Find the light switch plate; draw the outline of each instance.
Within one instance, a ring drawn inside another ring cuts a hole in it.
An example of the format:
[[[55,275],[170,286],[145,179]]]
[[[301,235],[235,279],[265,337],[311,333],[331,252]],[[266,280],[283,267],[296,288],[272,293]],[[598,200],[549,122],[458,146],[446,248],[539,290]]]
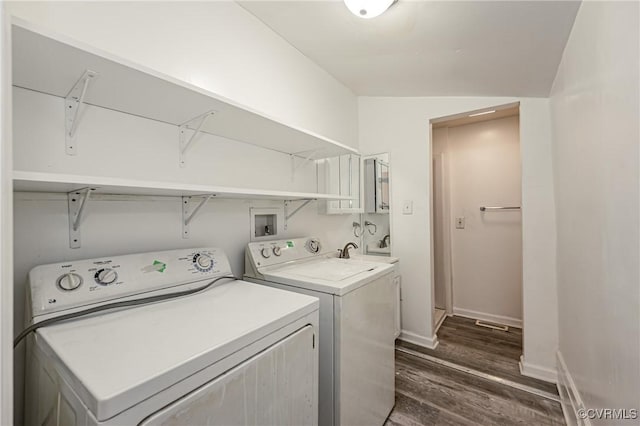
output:
[[[403,202],[403,206],[402,210],[403,214],[408,215],[413,214],[413,202],[410,200],[406,200],[404,201]]]
[[[465,217],[457,217],[455,223],[456,221],[456,229],[464,229],[465,227]]]

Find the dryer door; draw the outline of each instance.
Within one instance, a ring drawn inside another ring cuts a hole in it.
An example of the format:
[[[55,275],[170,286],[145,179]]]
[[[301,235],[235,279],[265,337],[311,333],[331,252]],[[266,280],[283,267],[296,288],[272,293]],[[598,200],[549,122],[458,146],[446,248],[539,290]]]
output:
[[[140,426],[155,425],[305,425],[317,425],[317,358],[317,350],[313,326],[307,326],[192,392],[143,421]]]

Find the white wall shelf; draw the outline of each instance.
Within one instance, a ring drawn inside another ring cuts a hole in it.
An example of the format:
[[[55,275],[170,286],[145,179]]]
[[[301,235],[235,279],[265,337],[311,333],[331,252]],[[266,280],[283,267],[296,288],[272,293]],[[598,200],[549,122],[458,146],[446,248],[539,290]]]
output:
[[[211,194],[217,198],[292,200],[351,200],[352,198],[338,195],[317,193],[308,193],[227,187],[169,182],[147,181],[95,176],[68,175],[56,173],[46,173],[23,171],[13,171],[13,187],[15,192],[33,192],[66,193],[90,188],[95,189],[91,194],[133,195],[150,196],[170,196],[183,197]]]
[[[29,23],[16,19],[13,23],[12,39],[13,47],[13,85],[19,87],[64,98],[88,70],[97,74],[83,100],[84,104],[97,106],[179,126],[184,125],[193,130],[198,126],[193,120],[210,111],[214,114],[201,125],[200,131],[251,144],[284,153],[312,159],[332,157],[343,154],[358,153],[355,149],[312,132],[289,125],[199,87],[144,67],[43,29],[37,29]]]

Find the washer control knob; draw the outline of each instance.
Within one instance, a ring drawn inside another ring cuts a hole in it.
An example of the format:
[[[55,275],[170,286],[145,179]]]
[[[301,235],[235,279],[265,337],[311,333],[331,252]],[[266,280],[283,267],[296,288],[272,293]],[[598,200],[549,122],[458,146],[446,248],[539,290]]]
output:
[[[61,276],[57,279],[57,286],[61,289],[65,291],[71,291],[77,289],[81,285],[83,281],[81,276],[75,273],[68,273]]]
[[[112,284],[117,280],[118,276],[116,271],[110,268],[104,268],[97,271],[94,277],[96,282],[101,285],[108,285]]]
[[[273,249],[273,254],[276,256],[280,256],[281,254],[281,247],[277,246],[274,246]]]
[[[267,249],[266,247],[261,250],[261,254],[263,258],[269,258],[271,256],[271,252],[268,247]]]
[[[213,267],[214,261],[210,255],[203,253],[197,253],[194,257],[194,263],[196,268],[203,272],[207,272]]]

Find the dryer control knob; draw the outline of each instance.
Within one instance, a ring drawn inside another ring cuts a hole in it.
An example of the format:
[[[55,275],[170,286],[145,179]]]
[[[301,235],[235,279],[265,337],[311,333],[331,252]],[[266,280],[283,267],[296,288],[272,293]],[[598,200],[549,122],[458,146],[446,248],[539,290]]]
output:
[[[194,261],[198,269],[202,271],[207,271],[211,268],[213,264],[213,260],[209,255],[202,253],[198,253],[195,258]]]
[[[277,246],[274,246],[273,249],[273,254],[276,256],[280,256],[281,254],[281,247]]]
[[[77,289],[81,285],[83,281],[81,276],[77,274],[73,273],[68,273],[61,276],[57,279],[57,286],[61,289],[67,291],[71,291]]]
[[[94,277],[96,282],[101,285],[108,285],[112,284],[117,280],[118,276],[116,271],[110,268],[104,268],[97,271]]]
[[[271,252],[268,247],[267,249],[266,247],[261,250],[261,254],[263,258],[269,258],[271,256]]]

